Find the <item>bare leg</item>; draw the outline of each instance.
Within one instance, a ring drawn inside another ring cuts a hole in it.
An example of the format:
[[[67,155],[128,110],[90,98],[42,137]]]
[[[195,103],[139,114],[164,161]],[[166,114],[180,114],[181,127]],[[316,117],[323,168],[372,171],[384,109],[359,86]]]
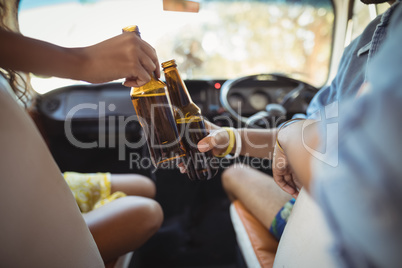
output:
[[[290,200],[291,196],[280,189],[273,180],[273,178],[261,172],[246,166],[234,165],[225,171],[222,176],[222,180],[223,186],[229,197],[232,201],[239,200],[249,212],[255,216],[268,230],[272,222],[278,212],[286,202]],[[269,237],[266,237],[266,241],[269,245],[268,248],[270,249],[265,256],[267,263],[266,264],[272,267],[274,262],[278,242],[274,236],[270,233]]]
[[[84,218],[91,232],[98,247],[102,257],[105,263],[115,260],[118,257],[128,252],[135,250],[148,240],[159,228],[163,220],[163,213],[159,204],[153,200],[148,198],[132,196],[127,196],[113,201],[84,215]]]
[[[159,228],[163,219],[163,213],[161,208],[158,203],[151,199],[155,196],[156,189],[152,180],[147,177],[136,174],[111,174],[111,192],[121,191],[127,194],[128,196],[113,201],[84,215],[84,217],[99,249],[102,257],[107,267],[113,267],[117,258],[122,255],[138,248],[150,238]]]
[[[233,165],[223,173],[222,178],[223,187],[232,201],[238,199],[268,230],[277,213],[283,206],[287,202],[293,197],[281,190],[270,176],[247,166]]]
[[[155,185],[151,179],[145,176],[137,174],[111,174],[111,192],[122,191],[128,195],[141,196],[145,197],[154,198],[156,191]]]

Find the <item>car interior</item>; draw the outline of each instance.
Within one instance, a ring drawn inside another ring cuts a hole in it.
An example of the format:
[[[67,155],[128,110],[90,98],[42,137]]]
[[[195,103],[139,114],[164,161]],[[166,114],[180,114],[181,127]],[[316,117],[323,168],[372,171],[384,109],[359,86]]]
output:
[[[194,1],[172,0],[116,0],[51,0],[45,1],[21,0],[19,18],[21,31],[24,35],[71,47],[89,45],[120,33],[123,27],[134,24],[139,26],[142,38],[155,47],[160,63],[174,59],[194,103],[200,108],[205,119],[219,126],[258,128],[271,128],[301,113],[305,113],[309,103],[319,89],[330,83],[334,76],[344,47],[359,34],[366,25],[387,7],[383,5],[364,5],[358,0],[202,0]],[[159,231],[131,256],[127,267],[200,267],[217,268],[246,267],[268,267],[264,260],[264,229],[245,212],[235,212],[237,204],[231,204],[222,187],[221,173],[237,160],[250,164],[251,157],[243,157],[225,162],[215,177],[207,181],[192,181],[174,165],[156,168],[151,163],[148,149],[130,97],[130,88],[123,86],[121,81],[99,84],[32,75],[31,84],[37,92],[35,112],[39,128],[55,161],[62,172],[71,171],[85,173],[102,172],[143,174],[154,180],[157,191],[155,199],[163,208],[164,222]],[[290,225],[287,237],[292,237],[294,227],[311,233],[299,244],[284,239],[278,249],[275,267],[297,267],[299,251],[305,251],[308,243],[312,255],[304,255],[307,268],[312,257],[324,249],[319,245],[329,243],[330,238],[325,235],[320,236],[321,242],[313,243],[317,235],[312,229],[321,229],[324,224],[314,227],[306,222],[300,227]],[[302,192],[298,206],[313,206],[309,197]],[[333,267],[332,261],[324,256],[320,261],[321,267]],[[260,171],[271,174],[267,159]],[[244,231],[253,233],[258,241],[244,237]],[[320,213],[312,209],[309,218],[316,217]],[[240,213],[250,220],[240,220]]]

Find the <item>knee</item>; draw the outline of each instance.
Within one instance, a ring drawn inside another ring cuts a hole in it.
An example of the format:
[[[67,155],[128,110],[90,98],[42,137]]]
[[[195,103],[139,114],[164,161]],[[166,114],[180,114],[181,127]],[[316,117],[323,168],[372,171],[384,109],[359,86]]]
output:
[[[149,201],[145,209],[146,209],[146,213],[148,220],[149,218],[148,225],[148,230],[150,234],[151,235],[152,235],[158,231],[161,226],[163,222],[163,218],[164,218],[162,209],[159,203],[153,200],[149,200]]]
[[[112,192],[117,191],[122,191],[128,195],[133,196],[139,196],[151,198],[154,198],[156,193],[156,187],[153,181],[149,178],[145,176],[138,174],[112,174]]]
[[[135,228],[139,228],[150,237],[151,236],[158,231],[163,221],[163,212],[161,207],[158,202],[148,198],[137,197],[133,196],[132,197],[128,196],[127,198],[135,205],[132,207],[131,214],[134,219],[136,219],[140,226],[135,226]]]
[[[150,198],[154,198],[156,194],[156,187],[154,182],[149,178],[145,176],[141,175],[136,175],[139,181],[141,181],[142,192],[141,196],[147,197]]]
[[[242,180],[243,177],[244,179],[243,168],[235,165],[232,165],[222,173],[222,182],[223,188],[227,191],[231,192]]]

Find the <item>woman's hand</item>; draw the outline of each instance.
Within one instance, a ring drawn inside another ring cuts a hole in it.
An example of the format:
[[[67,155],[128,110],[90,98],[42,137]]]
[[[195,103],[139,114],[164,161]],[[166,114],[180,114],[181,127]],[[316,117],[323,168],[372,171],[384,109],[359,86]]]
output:
[[[149,44],[144,41],[134,33],[124,33],[95,45],[81,48],[67,48],[58,46],[53,44],[0,29],[0,57],[1,67],[12,69],[16,71],[29,72],[39,75],[48,76],[53,76],[78,80],[82,80],[93,83],[100,83],[112,81],[117,79],[126,78],[125,86],[140,86],[150,81],[150,74],[155,71],[156,77],[160,76],[159,64],[155,50]]]
[[[135,34],[131,32],[125,32],[117,36],[92,46],[76,49],[80,55],[84,58],[84,63],[82,66],[82,75],[79,79],[94,83],[100,83],[114,80],[122,78],[126,78],[124,85],[129,87],[134,86],[141,86],[150,81],[150,75],[153,71],[158,78],[160,74],[159,64],[155,49]]]

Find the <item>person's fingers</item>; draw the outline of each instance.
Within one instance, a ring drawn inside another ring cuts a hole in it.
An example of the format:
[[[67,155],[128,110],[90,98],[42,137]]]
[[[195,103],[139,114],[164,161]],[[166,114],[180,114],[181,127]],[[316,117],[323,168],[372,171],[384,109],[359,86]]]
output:
[[[284,178],[284,176],[276,176],[274,177],[275,181],[280,188],[284,191],[290,194],[293,193],[293,188],[289,186],[286,182]]]
[[[131,76],[127,77],[130,81],[136,81],[133,83],[125,83],[125,85],[141,86],[149,82],[151,78],[150,75],[153,71],[159,79],[160,75],[159,64],[155,49],[142,39],[136,34],[132,32],[124,32],[123,35],[127,44],[125,52],[127,54],[126,57],[128,64],[127,66],[131,66],[129,71]]]
[[[221,128],[220,128],[216,130],[212,130],[210,135],[214,137],[215,138],[211,140],[213,149],[213,154],[217,156],[225,152],[226,151],[228,146],[229,146],[230,138],[228,133],[225,129]]]
[[[137,66],[133,71],[132,76],[128,78],[131,79],[133,79],[137,85],[137,87],[140,86],[142,86],[149,82],[151,78],[150,75],[143,67]]]
[[[292,173],[293,178],[293,182],[294,181],[297,188],[297,189],[301,189],[303,186],[302,184],[298,179],[294,173]]]
[[[280,186],[283,190],[293,196],[293,195],[297,193],[297,190],[288,184],[287,183],[283,183],[285,184],[282,184],[282,186]]]
[[[197,145],[198,150],[201,152],[206,152],[212,149],[213,149],[213,144],[215,143],[214,141],[215,137],[209,135],[199,141]]]
[[[161,77],[160,76],[160,72],[159,63],[156,51],[154,48],[145,41],[143,41],[142,46],[141,46],[145,56],[149,59],[148,60],[152,62],[152,64],[151,66],[148,62],[144,67],[156,66],[148,70],[151,72],[154,71],[157,78]]]
[[[294,181],[293,180],[292,174],[290,173],[286,173],[288,174],[284,175],[284,179],[289,186],[296,190],[297,190],[297,188]]]
[[[185,167],[184,166],[180,166],[179,168],[181,173],[186,173],[187,171]]]
[[[229,144],[229,136],[226,130],[221,128],[217,129],[219,130],[213,130],[208,136],[201,140],[199,142],[197,146],[199,151],[202,152],[206,152],[212,150],[214,151],[212,151],[214,155],[218,155],[224,152]]]
[[[145,69],[148,74],[155,73],[156,75],[156,69],[159,69],[157,65],[155,65],[155,63],[151,58],[144,54],[143,54],[141,55],[140,56],[140,60],[141,66]]]
[[[210,122],[206,120],[204,120],[205,127],[208,132],[210,132],[213,124]]]
[[[296,190],[292,187],[288,185],[285,185],[282,189],[289,194],[293,196],[298,193],[297,190]]]
[[[297,190],[294,189],[296,188],[291,187],[287,182],[284,175],[273,174],[273,176],[274,180],[281,189],[286,192],[293,196],[295,193],[296,195]]]
[[[183,162],[181,162],[177,164],[177,166],[180,170],[181,173],[187,173],[187,171],[186,167]]]
[[[220,127],[206,120],[204,120],[205,126],[208,132],[211,133],[212,131],[220,129]]]
[[[124,86],[129,87],[138,87],[138,86],[137,82],[135,78],[126,78],[124,82],[123,83]]]

